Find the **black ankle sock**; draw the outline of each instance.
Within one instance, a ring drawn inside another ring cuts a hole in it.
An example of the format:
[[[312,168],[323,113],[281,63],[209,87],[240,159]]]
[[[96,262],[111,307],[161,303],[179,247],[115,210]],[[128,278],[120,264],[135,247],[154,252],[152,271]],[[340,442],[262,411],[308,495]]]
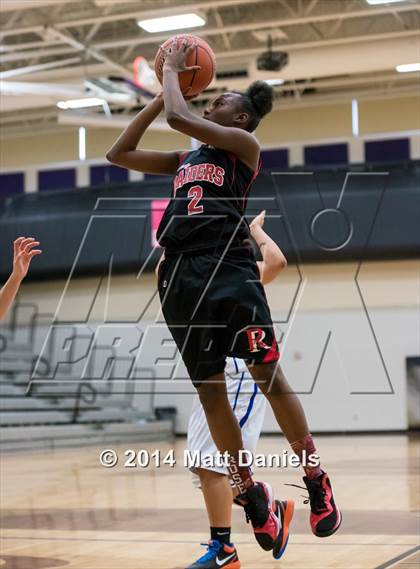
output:
[[[216,540],[224,544],[230,544],[230,538],[231,528],[229,527],[210,527],[211,535],[211,540]]]

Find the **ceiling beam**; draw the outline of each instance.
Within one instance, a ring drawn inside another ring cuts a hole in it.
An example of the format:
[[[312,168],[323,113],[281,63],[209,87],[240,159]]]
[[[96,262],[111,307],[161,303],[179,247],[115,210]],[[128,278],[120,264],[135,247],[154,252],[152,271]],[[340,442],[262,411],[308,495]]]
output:
[[[413,37],[418,36],[418,30],[409,30],[411,31],[389,32],[376,34],[372,34],[342,38],[337,38],[329,40],[320,40],[286,44],[281,44],[281,49],[291,51],[310,48],[325,47],[330,47],[362,42],[371,42],[389,39],[396,39]],[[238,57],[245,57],[261,54],[261,47],[257,48],[253,48],[240,50],[233,50],[229,52],[221,52],[216,53],[216,59],[222,59]]]
[[[319,1],[320,0],[312,0],[312,1],[308,3],[306,7],[304,8],[304,12],[305,16],[307,16],[311,14],[314,10],[317,5],[318,5]]]
[[[8,21],[5,23],[4,28],[7,29],[11,29],[15,24],[18,19],[19,19],[20,15],[18,11],[16,10],[17,11],[12,12],[10,17]]]
[[[64,21],[55,25],[59,28],[76,26],[99,22],[116,21],[130,19],[147,19],[151,18],[169,16],[191,12],[200,11],[205,11],[209,9],[215,9],[232,6],[239,5],[255,4],[260,3],[267,2],[267,0],[213,0],[209,1],[201,1],[198,3],[181,4],[164,8],[160,7],[155,9],[142,11],[138,10],[126,12],[119,12],[107,15],[99,15],[88,18],[83,18]]]
[[[219,28],[223,29],[224,25],[222,18],[218,10],[216,9],[215,8],[214,13],[217,25],[219,26]],[[232,49],[232,46],[229,39],[228,34],[224,32],[222,36],[224,44],[227,49]]]
[[[371,10],[362,10],[355,12],[315,15],[299,18],[284,18],[250,22],[248,23],[238,23],[229,25],[225,25],[221,28],[204,28],[200,30],[200,36],[206,36],[217,35],[229,32],[239,32],[252,30],[291,26],[310,23],[323,22],[340,19],[359,18],[367,15],[367,12],[371,13]],[[117,47],[123,45],[129,45],[132,41],[137,45],[143,45],[164,42],[167,38],[167,34],[156,34],[152,37],[148,37],[130,38],[113,41],[99,42],[93,46],[102,49],[106,49],[110,47]],[[400,11],[414,10],[420,11],[420,6],[402,6]],[[392,9],[383,9],[381,13],[391,13]]]
[[[69,34],[56,29],[52,26],[46,29],[46,33],[50,36],[52,36],[62,40],[65,43],[67,43],[74,48],[82,51],[97,60],[109,65],[114,69],[121,73],[125,76],[129,76],[129,70],[122,65],[116,62],[96,49],[96,48],[87,46],[81,42],[77,40]]]
[[[295,51],[309,48],[311,49],[321,47],[333,47],[341,45],[364,42],[371,42],[415,37],[419,35],[416,29],[407,31],[389,32],[375,34],[371,34],[341,38],[320,40],[283,44],[282,49],[290,51]],[[261,53],[262,47],[216,52],[216,60],[222,62],[227,59],[233,59],[238,58],[244,60],[238,62],[238,65],[248,63],[250,57],[255,56]],[[90,73],[94,76],[101,74],[105,74],[109,72],[109,67],[100,66],[98,69],[93,63],[90,67]],[[74,67],[69,69],[70,73],[68,76],[64,73],[60,74],[62,80],[66,77],[80,75],[84,71],[79,67]],[[60,67],[60,61],[52,62],[52,67]],[[67,54],[69,52],[74,53],[73,49],[69,48],[63,48]],[[49,80],[48,74],[40,80]]]
[[[291,6],[289,1],[287,0],[279,0],[279,2],[287,12],[293,16],[293,17],[298,16],[298,12]]]
[[[399,13],[395,12],[393,12],[393,15],[397,22],[401,25],[402,29],[406,29],[405,30],[409,29],[409,28],[402,18]]]
[[[325,38],[324,37],[322,33],[320,31],[313,23],[309,24],[310,29],[312,29],[314,33],[317,37],[317,38],[321,40]]]
[[[332,19],[343,21],[343,20],[353,16],[356,12],[339,14],[314,16],[302,18],[292,18],[273,20],[267,20],[259,22],[241,23],[219,27],[200,30],[200,36],[210,36],[222,34],[248,31],[252,30],[265,29],[295,25],[296,22],[306,23],[307,22],[312,23],[318,21],[325,21]],[[98,42],[90,46],[89,49],[94,50],[104,50],[121,47],[161,43],[167,39],[167,34],[155,34],[150,36],[123,38],[116,40]],[[64,47],[51,48],[46,50],[41,49],[34,52],[30,51],[8,54],[3,57],[3,62],[12,61],[18,61],[30,57],[43,57],[59,55],[71,53],[75,49],[86,49],[73,46],[73,49]],[[371,40],[380,39],[384,37],[405,37],[397,34],[404,33],[410,35],[418,35],[418,30],[408,30],[404,32],[386,32],[391,35],[377,34],[371,34],[364,36],[352,36],[344,38],[338,38],[330,42],[337,41],[344,43],[355,41],[362,37],[366,40]],[[288,45],[281,45],[282,49],[299,49],[299,44],[290,44]],[[229,53],[217,54],[220,57],[232,55]],[[358,11],[359,14],[369,12],[370,10]],[[420,6],[414,8],[416,10],[420,10]],[[407,6],[402,6],[405,10],[407,10]],[[309,44],[305,42],[305,47]],[[55,25],[54,29],[58,32]],[[243,54],[247,53],[244,49]],[[413,5],[410,9],[413,11]]]
[[[97,13],[89,17],[76,18],[72,20],[67,18],[63,21],[54,23],[55,27],[59,29],[91,24],[102,23],[110,21],[120,21],[130,19],[149,18],[170,15],[177,13],[184,13],[197,10],[197,3],[191,3],[168,8],[157,8],[153,10],[133,10],[111,14],[107,14],[102,11],[97,11]],[[219,8],[229,6],[252,4],[268,1],[266,0],[213,0],[211,1],[202,1],[199,5],[199,10],[205,10],[211,8]],[[24,26],[20,28],[8,29],[4,29],[0,31],[0,37],[4,37],[12,35],[16,35],[33,32],[35,33],[42,32],[43,24],[35,24],[37,25]]]
[[[84,39],[84,40],[86,44],[90,44],[93,38],[102,26],[103,22],[95,22],[97,23],[93,24]],[[112,5],[108,5],[110,6],[105,7],[104,12],[103,10],[104,15],[106,15],[110,13],[112,9]]]
[[[55,98],[59,97],[74,98],[82,98],[85,94],[86,90],[84,89],[83,84],[73,86],[68,84],[49,83],[45,82],[20,81],[6,81],[2,80],[0,83],[0,94],[27,94],[36,96],[39,95],[47,95]]]
[[[11,62],[16,61],[26,60],[30,58],[35,58],[37,59],[52,56],[65,55],[70,54],[75,52],[76,48],[72,47],[73,48],[62,46],[62,40],[60,40],[61,46],[44,49],[23,51],[19,52],[11,53],[1,56],[1,60],[2,64]],[[52,42],[57,46],[57,41]]]
[[[338,20],[331,25],[325,35],[327,37],[334,37],[335,35],[343,24],[344,22],[344,20],[340,19],[342,20]]]
[[[375,88],[385,85],[392,79],[397,86],[414,87],[417,83],[415,78],[404,77],[404,74],[395,73],[373,74],[365,74],[361,76],[356,75],[345,78],[326,78],[306,81],[297,83],[293,81],[275,88],[275,93],[302,93],[308,89],[313,90],[317,93],[326,93],[335,91],[343,93],[352,88],[370,87]],[[223,92],[226,88],[226,84],[221,80],[213,83],[214,94],[203,93],[197,97],[196,102],[204,105],[210,96],[215,96],[216,93]],[[245,78],[238,78],[231,82],[230,89],[245,89],[249,83],[249,80]]]
[[[61,41],[47,40],[38,40],[40,41],[35,41],[16,44],[4,44],[0,45],[0,53],[13,53],[19,50],[23,50],[28,49],[32,50],[38,48],[44,48],[47,46],[60,45]]]
[[[16,27],[9,29],[5,29],[3,28],[0,32],[0,39],[3,39],[5,37],[34,33],[41,35],[45,25],[39,24],[35,25],[30,25],[16,28]]]
[[[43,8],[47,7],[51,10],[59,5],[65,4],[67,0],[36,0],[38,6],[34,7],[34,0],[3,0],[0,9],[0,13],[12,12],[17,12],[21,13],[25,11],[33,10],[35,8]]]
[[[51,69],[65,66],[80,62],[80,58],[78,57],[68,59],[35,65],[32,65],[0,72],[0,79],[6,79],[11,77],[15,77],[21,75],[26,75]]]
[[[335,12],[320,14],[312,14],[309,16],[301,16],[276,20],[275,26],[292,26],[302,24],[327,21],[339,19],[360,18],[368,16],[376,17],[383,14],[413,11],[420,11],[419,4],[397,5],[382,5],[371,8],[346,12]],[[169,10],[173,15],[174,9],[159,9],[147,12],[136,11],[113,14],[102,16],[99,15],[88,18],[82,18],[53,23],[55,28],[59,29],[101,22],[143,18],[153,15],[161,15]],[[211,8],[219,8],[223,6],[236,5],[254,4],[258,2],[264,2],[266,0],[214,0],[210,2],[203,2],[199,4],[199,9],[204,10]],[[35,25],[9,30],[4,30],[0,31],[0,37],[3,37],[31,32],[42,32],[44,26],[40,25]],[[151,34],[144,38],[146,41],[141,43],[152,43],[163,40],[155,34]],[[189,4],[187,5],[182,5],[176,10],[183,12],[187,10],[197,10],[197,4]],[[254,22],[249,29],[268,27],[268,22]],[[200,35],[208,35],[209,30],[205,28],[200,29]],[[220,33],[227,30],[215,30],[211,33]],[[166,33],[164,39],[168,38]]]

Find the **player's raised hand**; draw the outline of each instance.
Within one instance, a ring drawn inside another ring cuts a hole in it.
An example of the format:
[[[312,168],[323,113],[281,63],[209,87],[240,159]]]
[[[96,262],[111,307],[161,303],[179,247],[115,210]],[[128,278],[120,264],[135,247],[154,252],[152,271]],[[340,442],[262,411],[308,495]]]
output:
[[[196,47],[195,42],[188,46],[188,40],[184,38],[181,42],[179,38],[175,38],[171,45],[165,50],[165,58],[164,67],[169,68],[175,72],[192,71],[200,69],[201,67],[197,65],[187,66],[186,61],[188,56]]]
[[[265,220],[266,210],[263,210],[254,218],[250,224],[250,228],[251,230],[257,227],[261,227],[261,229],[264,225]]]
[[[31,261],[33,257],[42,253],[42,250],[36,248],[41,244],[32,237],[19,237],[14,242],[13,275],[21,281],[27,274]]]

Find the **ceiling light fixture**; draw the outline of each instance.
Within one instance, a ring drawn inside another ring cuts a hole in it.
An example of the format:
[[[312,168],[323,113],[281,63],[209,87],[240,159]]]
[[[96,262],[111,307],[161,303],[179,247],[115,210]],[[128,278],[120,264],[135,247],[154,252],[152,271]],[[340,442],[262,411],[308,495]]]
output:
[[[73,109],[77,109],[93,107],[98,106],[103,106],[104,102],[104,99],[93,97],[89,98],[73,99],[57,102],[57,107],[63,110]]]
[[[206,22],[202,17],[194,13],[189,13],[187,14],[183,14],[172,16],[156,18],[138,21],[137,25],[146,31],[150,33],[163,32],[173,30],[190,28],[204,26]]]
[[[420,62],[416,62],[416,63],[403,64],[397,65],[395,69],[399,72],[402,73],[413,72],[420,71]]]
[[[268,79],[264,81],[271,86],[278,86],[283,84],[284,82],[284,80],[282,79]]]
[[[366,0],[369,5],[377,5],[394,3],[406,1],[404,0]]]

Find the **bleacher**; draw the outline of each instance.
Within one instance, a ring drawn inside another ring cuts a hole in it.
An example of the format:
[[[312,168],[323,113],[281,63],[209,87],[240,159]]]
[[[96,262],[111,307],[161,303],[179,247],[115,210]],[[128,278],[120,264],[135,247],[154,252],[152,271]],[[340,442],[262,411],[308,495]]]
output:
[[[46,338],[47,322],[51,322],[52,315],[39,314],[36,305],[16,304],[11,312],[9,323],[0,330],[0,450],[20,450],[56,446],[76,446],[105,443],[134,442],[138,443],[171,438],[173,434],[173,422],[169,420],[157,420],[155,414],[153,381],[141,381],[142,392],[139,398],[139,381],[115,379],[111,374],[105,379],[97,380],[81,379],[73,374],[70,367],[67,375],[56,380],[50,376],[50,359],[52,353],[39,357]]]

